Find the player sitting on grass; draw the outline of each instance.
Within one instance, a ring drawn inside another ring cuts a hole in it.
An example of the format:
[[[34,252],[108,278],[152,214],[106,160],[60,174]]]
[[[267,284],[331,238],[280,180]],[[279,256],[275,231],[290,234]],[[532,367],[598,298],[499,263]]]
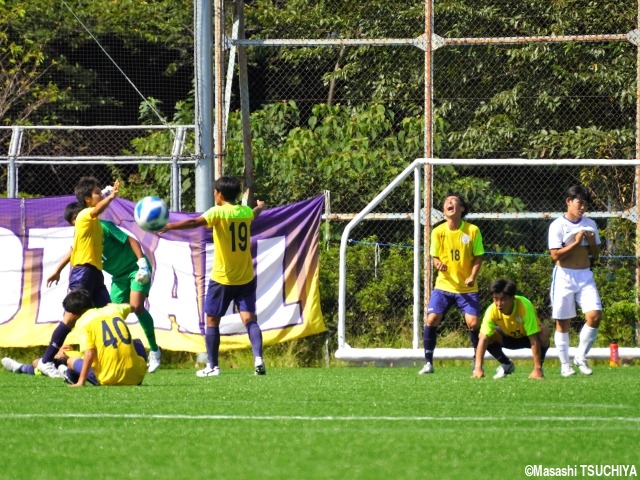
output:
[[[72,253],[70,258],[71,268],[69,283],[69,290],[83,289],[89,293],[94,305],[100,307],[106,305],[110,302],[110,296],[104,282],[102,259],[103,249],[103,231],[98,217],[119,194],[119,181],[116,180],[110,193],[103,198],[101,186],[97,179],[93,177],[82,177],[73,191],[78,201],[84,208],[78,213],[74,227],[74,235]],[[72,316],[65,312],[63,319],[57,326],[52,334],[51,341],[36,368],[44,374],[51,377],[61,377],[54,364],[53,359],[76,323]]]
[[[134,238],[128,235],[111,222],[100,220],[103,232],[103,269],[112,276],[110,298],[112,303],[130,303],[133,314],[135,313],[148,341],[150,349],[148,373],[153,373],[159,368],[161,360],[161,351],[156,342],[153,318],[145,307],[145,302],[150,290],[151,269],[149,261],[144,255],[140,243]],[[82,208],[76,201],[66,206],[64,213],[65,220],[71,225],[75,224],[76,217]],[[48,277],[47,286],[58,282],[62,271],[69,261],[71,254],[71,249],[66,256],[61,260],[53,274]]]
[[[486,309],[481,325],[478,345],[475,360],[475,366],[472,378],[484,378],[483,361],[485,352],[489,345],[496,345],[513,350],[527,348],[531,348],[533,359],[533,369],[529,377],[533,379],[543,379],[542,367],[546,353],[549,347],[549,332],[546,327],[542,327],[532,304],[527,298],[516,294],[517,290],[516,284],[512,281],[504,279],[500,279],[493,282],[490,289],[494,303]],[[501,364],[497,369],[494,379],[500,379],[514,372],[515,366],[500,348],[500,353],[494,351],[490,352]]]
[[[140,340],[133,339],[125,321],[131,310],[129,304],[109,304],[100,308],[92,308],[92,300],[85,290],[76,290],[69,293],[63,301],[64,309],[74,317],[80,336],[80,350],[83,354],[83,358],[69,358],[66,365],[58,366],[61,376],[75,387],[82,387],[87,382],[97,385],[124,386],[141,384],[147,371],[145,350]]]
[[[265,206],[264,202],[258,200],[256,208],[234,204],[240,193],[240,183],[234,177],[222,176],[215,181],[214,188],[215,206],[195,218],[167,224],[159,233],[174,230],[190,229],[205,226],[213,229],[213,240],[215,245],[213,266],[205,300],[206,325],[205,334],[205,344],[208,358],[207,367],[196,372],[197,377],[218,376],[221,372],[218,364],[220,341],[220,318],[225,315],[232,301],[237,308],[241,319],[246,328],[253,352],[256,375],[265,375],[266,371],[262,356],[263,347],[261,330],[257,322],[256,311],[256,284],[251,251],[250,224],[261,212]]]

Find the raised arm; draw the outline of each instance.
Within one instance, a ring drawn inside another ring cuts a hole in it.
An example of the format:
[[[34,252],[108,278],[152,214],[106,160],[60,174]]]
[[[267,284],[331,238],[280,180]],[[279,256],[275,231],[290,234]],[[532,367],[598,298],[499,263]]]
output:
[[[114,182],[113,188],[110,193],[99,202],[93,209],[90,213],[91,217],[94,218],[98,217],[102,213],[103,213],[113,200],[118,196],[119,190],[119,179]]]
[[[264,201],[257,200],[257,205],[253,209],[254,218],[257,218],[266,207],[266,205]]]

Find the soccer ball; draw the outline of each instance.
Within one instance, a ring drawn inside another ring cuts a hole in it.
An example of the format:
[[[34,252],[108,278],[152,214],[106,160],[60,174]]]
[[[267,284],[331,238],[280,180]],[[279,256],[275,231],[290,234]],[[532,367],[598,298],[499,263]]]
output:
[[[169,210],[166,203],[160,198],[156,196],[147,196],[140,200],[136,205],[134,211],[134,217],[137,224],[145,231],[156,231],[161,229],[167,224],[169,217]]]

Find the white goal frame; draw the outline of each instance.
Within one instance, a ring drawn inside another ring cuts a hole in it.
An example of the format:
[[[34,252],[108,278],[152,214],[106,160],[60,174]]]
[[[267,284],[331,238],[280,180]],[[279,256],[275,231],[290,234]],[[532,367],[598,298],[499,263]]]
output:
[[[421,211],[421,172],[423,166],[432,165],[489,166],[522,166],[524,162],[528,166],[636,166],[636,193],[640,176],[640,160],[618,159],[556,159],[552,160],[532,159],[449,159],[419,158],[414,161],[390,183],[362,210],[347,224],[341,238],[339,270],[338,321],[338,348],[334,355],[336,359],[348,362],[362,363],[371,362],[382,365],[417,363],[424,361],[424,352],[420,346],[422,325],[420,317],[421,287],[420,272],[423,229],[430,229],[430,226],[422,226],[430,216]],[[350,234],[354,227],[363,221],[383,200],[412,174],[414,178],[414,206],[412,216],[414,228],[413,285],[413,329],[412,348],[353,348],[348,344],[346,336],[346,253]],[[473,348],[443,348],[435,349],[434,360],[473,360]],[[634,208],[621,212],[589,212],[589,217],[620,217],[629,219],[638,225],[639,206],[637,203]],[[640,358],[640,347],[619,347],[619,358]],[[609,348],[592,348],[589,353],[589,358],[598,359],[609,359]],[[494,218],[505,219],[514,218],[514,215],[490,213],[469,214],[466,218]],[[516,359],[531,358],[531,353],[529,349],[509,350],[509,357]],[[526,213],[528,218],[539,218],[560,217],[563,212]],[[556,349],[550,348],[545,358],[558,358]],[[576,348],[571,347],[569,355],[574,356]],[[518,217],[522,218],[523,214],[519,212]]]

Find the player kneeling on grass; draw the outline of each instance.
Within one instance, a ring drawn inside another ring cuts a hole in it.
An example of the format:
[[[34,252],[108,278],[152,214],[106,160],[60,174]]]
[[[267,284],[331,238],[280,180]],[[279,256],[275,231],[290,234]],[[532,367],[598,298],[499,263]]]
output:
[[[534,365],[529,378],[542,379],[543,375],[542,365],[549,346],[549,330],[541,325],[532,303],[524,296],[516,295],[517,288],[515,282],[504,279],[500,279],[493,282],[490,287],[493,303],[486,310],[482,321],[473,374],[473,378],[480,378],[484,377],[483,363],[484,355],[490,345],[496,345],[513,350],[527,348],[531,348]],[[492,349],[491,353],[501,364],[493,378],[498,379],[503,378],[515,371],[515,366],[501,349]]]
[[[93,304],[88,292],[81,290],[76,290],[69,293],[63,301],[64,311],[76,317],[76,329],[80,335],[80,349],[83,353],[83,358],[69,359],[66,365],[60,365],[59,370],[64,379],[75,387],[83,386],[87,382],[97,385],[141,385],[147,370],[145,349],[141,341],[133,338],[125,321],[131,310],[129,304],[109,304],[101,308],[92,308]]]

